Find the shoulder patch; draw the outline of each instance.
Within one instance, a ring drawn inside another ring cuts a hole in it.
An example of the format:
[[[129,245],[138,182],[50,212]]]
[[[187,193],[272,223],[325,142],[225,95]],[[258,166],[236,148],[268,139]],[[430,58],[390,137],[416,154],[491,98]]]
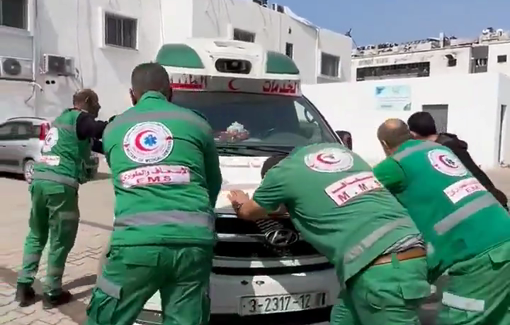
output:
[[[349,151],[345,149],[335,148],[325,148],[320,150],[313,153],[307,154],[304,159],[305,164],[311,169],[317,172],[321,172],[332,173],[348,170],[353,167],[354,160],[353,156]]]
[[[152,164],[162,161],[170,155],[173,149],[174,142],[172,133],[164,124],[157,122],[143,122],[135,125],[128,130],[124,137],[123,144],[123,148],[126,155],[132,161],[142,164]]]
[[[429,161],[434,168],[438,171],[444,174],[449,176],[460,177],[467,175],[468,172],[466,168],[458,158],[458,157],[449,151],[444,149],[435,149],[428,152],[428,157]]]
[[[44,143],[42,147],[42,151],[43,153],[51,151],[51,150],[57,143],[59,139],[59,135],[58,130],[56,127],[51,127],[46,136],[45,135]]]

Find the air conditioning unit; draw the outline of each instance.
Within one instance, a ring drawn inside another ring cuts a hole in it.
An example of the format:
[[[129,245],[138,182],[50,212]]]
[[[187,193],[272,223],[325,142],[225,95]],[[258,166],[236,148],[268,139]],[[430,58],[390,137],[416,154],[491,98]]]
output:
[[[45,74],[59,76],[75,76],[75,67],[73,58],[55,55],[48,54],[44,54],[43,59],[43,73]]]
[[[5,79],[31,81],[33,80],[33,61],[30,59],[22,59],[10,57],[0,57],[0,79]]]

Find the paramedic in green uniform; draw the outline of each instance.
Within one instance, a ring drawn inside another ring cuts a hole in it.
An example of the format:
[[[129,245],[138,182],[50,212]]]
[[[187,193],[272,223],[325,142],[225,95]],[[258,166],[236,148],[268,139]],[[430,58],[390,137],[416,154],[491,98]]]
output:
[[[432,281],[448,270],[449,280],[444,291],[438,325],[454,324],[471,325],[505,325],[510,323],[510,215],[466,168],[450,149],[431,141],[413,140],[407,125],[399,119],[389,119],[378,128],[378,137],[388,157],[374,168],[375,175],[396,197],[407,209],[427,243],[429,267]]]
[[[87,311],[89,325],[110,325],[133,324],[145,304],[156,292],[160,292],[163,314],[163,324],[186,324],[195,325],[208,323],[210,309],[208,291],[216,235],[214,229],[215,216],[213,211],[222,182],[218,156],[211,128],[205,119],[192,111],[170,103],[171,93],[169,76],[164,68],[155,62],[138,65],[132,72],[132,98],[134,106],[116,117],[105,130],[103,141],[105,154],[112,173],[115,196],[115,220],[107,259],[92,295]]]
[[[44,286],[43,303],[44,308],[51,308],[71,301],[71,292],[62,289],[62,278],[67,257],[74,244],[79,222],[78,197],[78,186],[89,180],[86,167],[91,155],[91,148],[96,151],[101,151],[100,139],[107,123],[102,121],[96,121],[100,107],[97,94],[88,88],[76,93],[73,98],[73,108],[67,109],[54,120],[43,145],[41,160],[34,167],[33,180],[29,188],[31,195],[32,205],[29,223],[30,230],[25,242],[23,257],[23,264],[17,282],[16,300],[20,302],[20,306],[26,306],[34,302],[35,294],[32,285],[40,263],[41,255],[49,237],[50,241],[48,257],[46,281]]]
[[[262,169],[268,169],[259,188],[255,192],[251,201],[243,191],[233,191],[228,195],[239,218],[251,220],[266,218],[269,212],[278,210],[282,204],[289,213],[291,220],[304,239],[327,258],[335,266],[342,291],[331,315],[331,325],[398,325],[419,324],[417,312],[420,301],[431,293],[427,277],[426,254],[421,237],[405,210],[391,194],[375,179],[370,166],[356,154],[339,144],[315,144],[298,149],[286,157],[282,156],[269,158]]]

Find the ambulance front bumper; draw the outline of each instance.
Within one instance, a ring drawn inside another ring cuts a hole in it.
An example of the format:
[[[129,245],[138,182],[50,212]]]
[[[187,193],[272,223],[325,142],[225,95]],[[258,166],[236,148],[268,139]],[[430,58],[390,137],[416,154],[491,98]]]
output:
[[[211,319],[210,324],[232,324],[241,323],[245,325],[270,325],[274,324],[283,325],[329,324],[331,307],[336,300],[340,289],[334,269],[330,268],[325,270],[310,272],[267,276],[263,275],[253,276],[240,276],[212,274],[210,287],[211,307]],[[253,297],[286,296],[290,294],[295,295],[320,292],[325,294],[325,303],[321,308],[274,313],[270,314],[242,315],[242,298]],[[147,303],[136,324],[142,325],[151,324],[162,324],[160,297],[158,293],[147,302]]]

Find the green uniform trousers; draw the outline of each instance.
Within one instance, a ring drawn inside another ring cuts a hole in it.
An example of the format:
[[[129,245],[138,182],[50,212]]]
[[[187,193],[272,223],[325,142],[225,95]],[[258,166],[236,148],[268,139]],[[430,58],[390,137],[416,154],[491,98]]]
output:
[[[439,314],[437,325],[510,325],[510,242],[506,242],[471,259],[454,264],[448,271],[448,281],[443,292],[442,307]]]
[[[341,291],[338,302],[332,309],[331,318],[331,325],[420,325],[418,313],[421,302],[431,294],[431,287],[427,280],[427,265],[425,257],[399,261],[393,253],[392,263],[376,265],[366,269],[347,281],[346,288]]]
[[[19,284],[32,284],[37,273],[42,253],[49,237],[50,241],[48,256],[46,279],[43,291],[51,295],[58,295],[61,291],[63,274],[67,257],[74,245],[79,223],[78,195],[77,190],[71,187],[50,181],[34,180],[29,189],[31,195],[32,205],[29,222],[29,233],[25,241],[22,266],[18,279]]]
[[[179,324],[194,325],[209,324],[210,302],[208,292],[213,256],[213,247],[205,246],[118,246],[112,245],[107,256],[108,260],[103,268],[102,276],[98,280],[87,310],[87,325],[110,325],[133,324],[147,301],[159,290],[161,298],[164,325],[175,325]]]

